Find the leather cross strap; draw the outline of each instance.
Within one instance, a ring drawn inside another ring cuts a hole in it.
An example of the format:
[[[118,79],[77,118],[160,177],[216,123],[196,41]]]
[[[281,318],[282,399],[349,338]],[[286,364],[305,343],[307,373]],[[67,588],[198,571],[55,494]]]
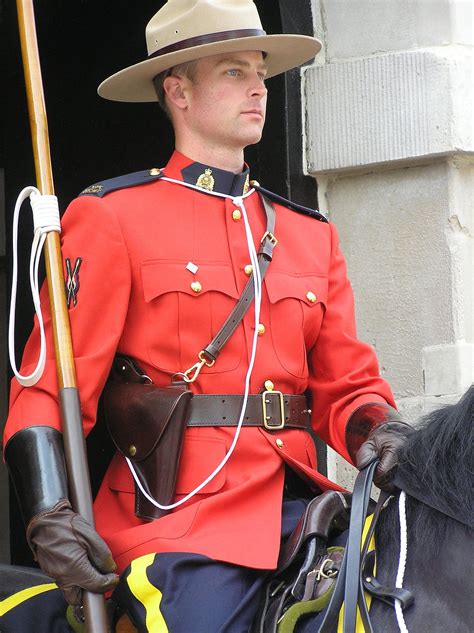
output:
[[[284,428],[291,428],[306,429],[309,421],[309,411],[307,407],[307,401],[305,395],[286,395],[279,392],[267,392],[257,395],[249,395],[242,425],[246,426],[263,427],[269,430],[280,430]],[[236,426],[240,415],[243,397],[239,395],[204,395],[194,394],[190,401],[187,416],[187,427],[206,426],[222,426],[229,427]]]
[[[254,281],[252,275],[234,308],[216,335],[208,345],[203,349],[201,353],[208,362],[214,362],[217,358],[222,348],[234,332],[248,310],[254,298]],[[260,247],[257,255],[259,263],[260,276],[262,280],[271,261],[273,250],[277,242],[273,234],[275,225],[275,211],[273,206],[267,198],[260,194],[266,215],[267,221],[266,230],[262,238]]]

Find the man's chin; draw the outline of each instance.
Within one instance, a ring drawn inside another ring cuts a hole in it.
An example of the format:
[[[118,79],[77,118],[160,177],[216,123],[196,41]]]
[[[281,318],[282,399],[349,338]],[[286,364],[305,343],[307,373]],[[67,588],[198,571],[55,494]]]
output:
[[[257,132],[259,133],[244,135],[241,142],[245,143],[244,147],[250,146],[259,143],[262,137],[262,131]]]

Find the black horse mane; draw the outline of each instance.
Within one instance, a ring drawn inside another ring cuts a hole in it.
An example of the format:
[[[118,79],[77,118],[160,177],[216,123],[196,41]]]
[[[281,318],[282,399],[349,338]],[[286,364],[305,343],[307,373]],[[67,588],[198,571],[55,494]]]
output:
[[[439,546],[439,539],[444,538],[447,530],[453,530],[453,521],[448,515],[465,517],[472,527],[474,508],[474,493],[473,489],[474,461],[473,443],[474,437],[474,384],[456,404],[448,405],[436,410],[424,417],[406,443],[400,455],[399,476],[407,488],[407,514],[410,526],[410,530],[414,537],[422,539],[425,548]],[[393,534],[397,524],[397,514],[394,510],[396,504],[392,503],[392,511],[381,513],[385,516],[380,525],[380,534],[387,530]],[[436,503],[437,510],[419,501],[409,494],[410,489],[416,497],[433,499]],[[458,523],[461,529],[466,529]]]

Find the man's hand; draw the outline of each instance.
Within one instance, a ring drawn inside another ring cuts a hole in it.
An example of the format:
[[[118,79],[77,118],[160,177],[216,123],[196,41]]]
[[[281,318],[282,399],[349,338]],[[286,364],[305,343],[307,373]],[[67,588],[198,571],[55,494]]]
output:
[[[60,501],[52,509],[40,513],[33,517],[28,525],[27,534],[28,541],[43,572],[52,577],[63,591],[67,602],[72,605],[80,605],[82,601],[82,589],[97,593],[103,593],[114,588],[120,578],[115,574],[116,566],[108,546],[86,520],[72,511],[68,501]]]
[[[374,428],[369,434],[366,441],[362,444],[357,453],[356,458],[356,464],[359,469],[363,468],[376,458],[380,460],[374,475],[374,484],[386,492],[393,492],[394,487],[391,483],[396,471],[397,466],[399,461],[398,456],[400,450],[408,437],[413,431],[412,427],[405,423],[400,421],[395,421],[382,424]]]

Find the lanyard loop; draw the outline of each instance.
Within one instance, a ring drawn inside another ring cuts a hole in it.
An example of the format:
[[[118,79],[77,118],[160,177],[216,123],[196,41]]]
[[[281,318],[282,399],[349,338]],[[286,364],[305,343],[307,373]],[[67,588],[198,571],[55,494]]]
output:
[[[19,195],[15,206],[13,220],[13,257],[12,286],[9,321],[9,355],[11,367],[16,378],[21,385],[27,387],[32,386],[40,380],[44,370],[46,359],[46,342],[43,319],[41,309],[39,292],[38,271],[41,256],[47,233],[51,231],[61,231],[58,203],[56,196],[50,195],[42,195],[36,187],[30,186],[23,189]],[[18,232],[19,216],[22,204],[29,197],[33,215],[34,227],[34,235],[31,249],[29,274],[32,297],[39,326],[40,334],[40,352],[36,367],[29,375],[22,375],[17,369],[15,357],[15,325],[18,270]]]

